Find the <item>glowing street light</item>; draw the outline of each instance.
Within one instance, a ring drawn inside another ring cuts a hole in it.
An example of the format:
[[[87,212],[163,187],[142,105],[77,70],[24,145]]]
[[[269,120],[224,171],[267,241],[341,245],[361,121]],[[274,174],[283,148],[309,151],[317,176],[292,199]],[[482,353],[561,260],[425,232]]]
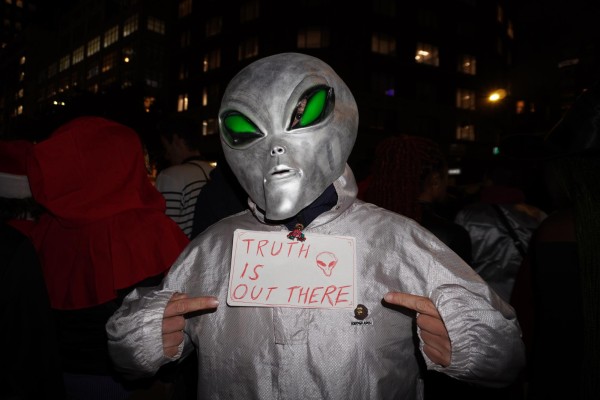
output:
[[[507,94],[506,90],[502,89],[498,89],[491,92],[488,97],[488,101],[494,103],[499,101],[505,98]]]

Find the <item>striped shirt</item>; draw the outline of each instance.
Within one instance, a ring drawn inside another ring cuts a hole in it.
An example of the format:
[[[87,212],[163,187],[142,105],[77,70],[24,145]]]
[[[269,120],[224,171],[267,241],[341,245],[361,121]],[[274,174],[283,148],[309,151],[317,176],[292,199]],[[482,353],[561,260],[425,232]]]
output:
[[[161,171],[158,175],[156,181],[156,187],[162,194],[166,201],[166,214],[176,222],[187,236],[191,237],[195,206],[197,198],[202,188],[209,179],[209,174],[213,167],[205,161],[193,160],[178,165],[172,166]]]

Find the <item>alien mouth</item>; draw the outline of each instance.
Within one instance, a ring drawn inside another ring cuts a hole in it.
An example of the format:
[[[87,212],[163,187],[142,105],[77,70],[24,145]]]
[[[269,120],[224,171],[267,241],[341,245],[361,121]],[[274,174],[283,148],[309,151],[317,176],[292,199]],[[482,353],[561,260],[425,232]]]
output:
[[[269,171],[268,175],[265,179],[265,183],[290,179],[298,178],[302,176],[301,170],[283,165],[278,165]]]

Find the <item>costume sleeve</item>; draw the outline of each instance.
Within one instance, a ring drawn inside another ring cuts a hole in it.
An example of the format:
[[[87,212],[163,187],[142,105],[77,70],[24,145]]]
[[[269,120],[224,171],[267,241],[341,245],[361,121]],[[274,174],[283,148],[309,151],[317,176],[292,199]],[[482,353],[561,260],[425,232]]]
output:
[[[182,357],[186,343],[190,343],[187,337],[174,358],[165,357],[163,350],[162,337],[162,323],[164,310],[169,300],[175,292],[171,290],[152,288],[139,288],[132,291],[125,299],[122,305],[107,322],[106,328],[108,336],[108,349],[116,368],[127,378],[137,378],[154,375],[161,366]]]
[[[420,346],[428,368],[442,372],[457,379],[492,387],[503,387],[514,381],[525,364],[524,344],[521,338],[521,331],[513,308],[492,291],[476,292],[459,285],[449,284],[440,286],[433,291],[431,298],[441,315],[449,334],[452,345],[452,355],[451,364],[445,368],[431,362],[423,352],[422,340]]]

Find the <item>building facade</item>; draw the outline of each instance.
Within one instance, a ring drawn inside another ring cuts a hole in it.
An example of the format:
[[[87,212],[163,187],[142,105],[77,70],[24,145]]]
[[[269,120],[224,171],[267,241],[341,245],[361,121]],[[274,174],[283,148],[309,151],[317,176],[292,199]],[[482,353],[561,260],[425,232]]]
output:
[[[143,0],[83,0],[76,2],[59,2],[47,16],[51,23],[39,24],[23,33],[19,50],[26,58],[27,79],[23,84],[23,97],[15,103],[15,87],[3,90],[2,122],[5,127],[18,118],[40,118],[74,102],[84,93],[99,94],[109,91],[135,91],[140,95],[134,99],[149,114],[186,113],[198,120],[210,146],[218,152],[217,115],[221,96],[228,82],[239,69],[258,58],[277,53],[293,51],[314,55],[329,63],[347,83],[356,97],[360,114],[359,136],[350,161],[362,168],[369,163],[376,143],[384,136],[405,133],[430,137],[438,141],[447,152],[451,163],[459,164],[465,158],[488,157],[501,136],[506,133],[511,109],[502,100],[511,93],[510,74],[515,46],[512,2],[508,0],[490,1],[463,0],[404,2],[393,0],[376,0],[357,3],[338,0],[297,0],[291,9],[275,0],[181,0],[174,2]],[[500,90],[499,102],[489,101],[490,93]]]

